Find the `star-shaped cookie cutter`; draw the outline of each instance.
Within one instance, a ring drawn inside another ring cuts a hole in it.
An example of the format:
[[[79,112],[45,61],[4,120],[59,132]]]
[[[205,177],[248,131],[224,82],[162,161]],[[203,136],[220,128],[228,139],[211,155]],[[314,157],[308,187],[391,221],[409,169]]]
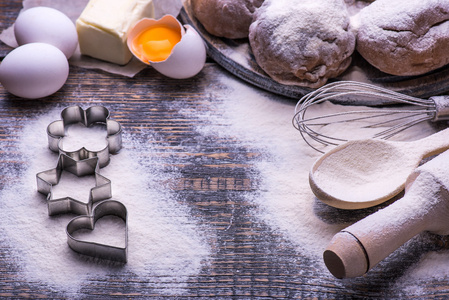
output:
[[[102,106],[92,106],[85,110],[84,110],[79,106],[71,106],[64,109],[61,113],[61,120],[54,121],[48,125],[47,130],[49,148],[54,152],[66,154],[76,160],[82,160],[93,157],[98,157],[100,168],[104,167],[109,163],[110,155],[118,152],[122,146],[122,129],[120,123],[113,120],[109,119],[110,114],[108,109]],[[74,151],[64,151],[61,146],[61,142],[66,133],[66,127],[72,124],[76,124],[80,123],[88,127],[96,123],[105,124],[107,133],[107,146],[101,150],[97,151],[92,151],[83,147]]]
[[[114,200],[106,200],[97,204],[93,210],[92,215],[85,215],[76,217],[71,220],[66,227],[67,241],[70,248],[76,252],[86,255],[103,259],[111,260],[126,263],[127,261],[128,230],[127,221],[127,209],[121,202]],[[119,247],[100,243],[81,240],[74,237],[73,234],[76,230],[85,229],[94,230],[97,220],[108,215],[113,215],[121,218],[125,223],[125,247]]]
[[[55,168],[36,174],[37,184],[37,191],[47,196],[48,215],[53,215],[65,213],[74,213],[80,215],[87,215],[91,213],[93,203],[110,198],[112,197],[111,186],[111,181],[105,177],[99,174],[99,157],[94,157],[82,160],[75,160],[62,152],[59,156],[57,165]],[[84,202],[69,196],[57,199],[53,199],[52,187],[59,183],[63,171],[67,171],[79,177],[89,175],[95,175],[95,187],[91,189],[88,201]]]

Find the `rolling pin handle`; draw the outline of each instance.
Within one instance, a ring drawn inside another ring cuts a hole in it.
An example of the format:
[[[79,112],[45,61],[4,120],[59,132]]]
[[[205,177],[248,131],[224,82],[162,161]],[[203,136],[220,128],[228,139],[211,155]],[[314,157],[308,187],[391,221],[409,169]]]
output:
[[[449,169],[442,168],[440,161],[435,159],[421,167],[413,174],[409,178],[405,196],[397,201],[353,224],[334,236],[323,255],[325,263],[331,273],[338,278],[358,277],[362,275],[414,236],[424,231],[428,231],[438,234],[449,234],[449,227],[446,221],[449,216]],[[447,171],[448,174],[440,174]],[[440,180],[441,176],[445,180]]]
[[[341,231],[335,235],[331,241],[329,246],[323,254],[324,261],[327,268],[335,277],[340,279],[345,278],[350,278],[360,276],[367,272],[369,267],[369,259],[365,249],[359,240],[352,234],[346,231]]]

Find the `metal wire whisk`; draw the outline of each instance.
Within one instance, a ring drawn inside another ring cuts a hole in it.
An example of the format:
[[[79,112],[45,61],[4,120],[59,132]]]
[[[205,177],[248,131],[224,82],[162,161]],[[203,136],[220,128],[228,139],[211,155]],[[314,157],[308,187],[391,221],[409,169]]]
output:
[[[435,96],[426,100],[406,95],[373,85],[365,83],[350,81],[341,81],[326,85],[302,97],[296,105],[293,120],[293,125],[299,132],[308,145],[318,151],[323,152],[311,144],[312,140],[324,145],[337,145],[348,140],[320,133],[320,129],[331,124],[364,121],[372,122],[364,128],[386,128],[370,137],[387,139],[421,122],[429,120],[434,121],[449,120],[449,96]],[[351,110],[320,115],[307,118],[306,113],[311,106],[319,104],[329,100],[336,104],[376,106],[369,109]]]

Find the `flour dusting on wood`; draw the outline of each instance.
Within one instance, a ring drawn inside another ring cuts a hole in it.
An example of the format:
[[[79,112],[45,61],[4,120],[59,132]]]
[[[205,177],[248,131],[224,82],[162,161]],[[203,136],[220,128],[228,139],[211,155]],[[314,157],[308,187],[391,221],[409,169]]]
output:
[[[215,134],[225,136],[233,136],[249,147],[260,150],[262,154],[254,163],[260,177],[257,192],[246,194],[251,201],[256,203],[259,208],[254,214],[271,226],[273,231],[279,233],[296,246],[298,253],[307,254],[322,270],[324,276],[330,276],[322,260],[322,253],[335,233],[353,223],[354,219],[341,217],[339,222],[335,221],[323,220],[320,211],[325,205],[320,203],[311,192],[308,180],[309,169],[320,154],[307,146],[291,123],[296,102],[267,93],[230,78],[223,76],[221,83],[230,88],[226,95],[221,91],[214,92],[211,86],[211,97],[220,98],[225,121],[229,123],[229,127],[215,127],[211,126],[201,128],[206,134]],[[418,295],[421,289],[419,281],[429,278],[438,280],[449,277],[449,263],[445,253],[431,251],[423,254],[422,259],[413,266],[403,266],[409,270],[394,283],[401,292],[408,295]],[[425,137],[435,132],[434,128],[426,123],[418,125],[412,130],[396,137],[396,139],[413,140]],[[316,110],[322,109],[324,114],[343,108],[326,103],[316,106]],[[398,250],[396,255],[406,252],[412,243],[426,243],[426,237],[414,239]],[[366,129],[351,128],[353,138],[366,137]],[[216,122],[206,113],[204,117],[209,119],[211,124],[221,124],[222,120]],[[335,280],[335,284],[347,284],[348,282]],[[434,272],[431,267],[439,265],[438,271]],[[348,129],[345,124],[342,129]],[[379,267],[385,267],[385,263]]]

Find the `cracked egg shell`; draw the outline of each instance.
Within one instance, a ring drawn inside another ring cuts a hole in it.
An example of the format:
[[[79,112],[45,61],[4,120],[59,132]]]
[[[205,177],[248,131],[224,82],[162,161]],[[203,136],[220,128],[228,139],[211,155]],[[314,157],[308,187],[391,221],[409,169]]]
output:
[[[206,48],[204,42],[198,33],[189,25],[182,26],[180,22],[174,17],[170,15],[166,15],[158,20],[146,18],[139,21],[128,33],[127,44],[134,56],[144,63],[151,66],[165,76],[177,79],[183,79],[192,77],[199,73],[204,66],[206,59]]]

